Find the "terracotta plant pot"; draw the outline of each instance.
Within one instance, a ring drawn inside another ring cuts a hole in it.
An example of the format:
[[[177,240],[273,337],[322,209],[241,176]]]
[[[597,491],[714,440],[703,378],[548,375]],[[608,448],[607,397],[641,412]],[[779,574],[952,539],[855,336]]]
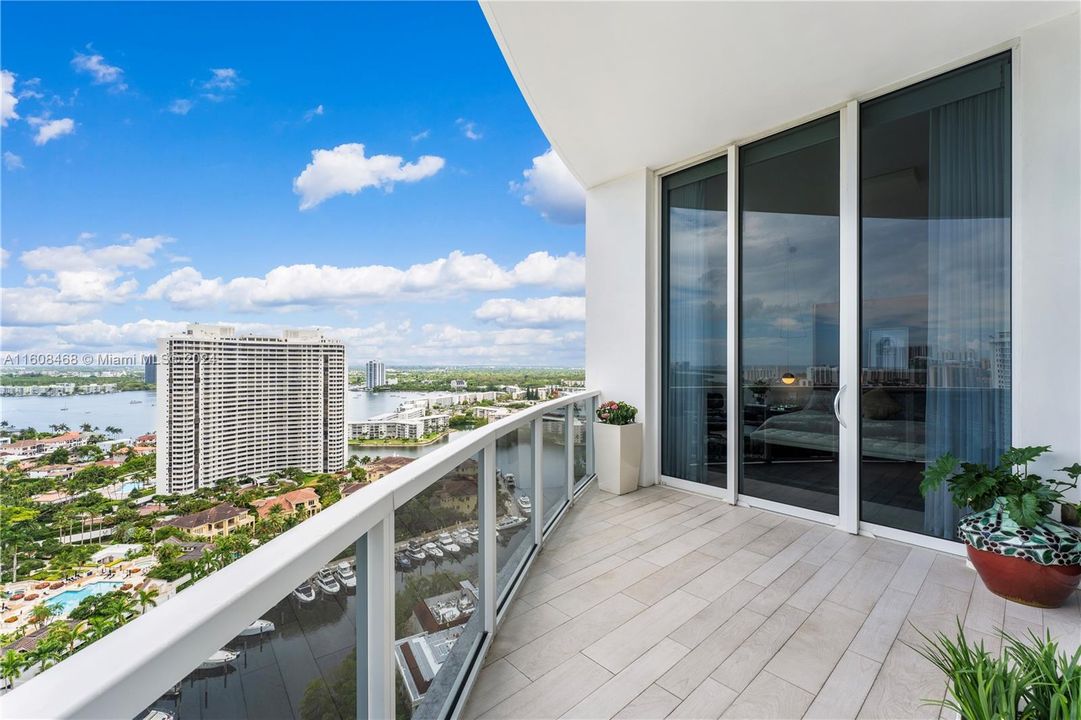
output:
[[[996,595],[1021,604],[1043,608],[1056,608],[1062,606],[1078,587],[1081,580],[1081,565],[1040,565],[1032,561],[1018,557],[1009,557],[985,550],[978,550],[970,545],[966,547],[968,556],[986,587]]]
[[[997,595],[1027,605],[1046,608],[1060,607],[1068,600],[1081,581],[1081,533],[1045,516],[1032,527],[1024,527],[1015,522],[1000,497],[991,508],[965,516],[958,524],[958,533],[967,545],[967,554],[987,588]]]

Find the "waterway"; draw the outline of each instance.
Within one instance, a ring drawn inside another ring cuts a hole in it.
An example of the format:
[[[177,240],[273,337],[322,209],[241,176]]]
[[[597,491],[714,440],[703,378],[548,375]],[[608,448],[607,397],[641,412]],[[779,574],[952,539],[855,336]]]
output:
[[[73,429],[87,423],[101,428],[112,426],[121,428],[125,435],[134,436],[153,431],[156,426],[156,394],[151,391],[129,391],[115,393],[53,397],[37,396],[0,398],[0,419],[17,428],[33,427],[39,430],[47,430],[50,425],[64,423]],[[428,393],[416,392],[389,392],[375,393],[348,391],[346,398],[346,421],[361,421],[380,414],[394,411],[398,405],[407,400],[425,397]]]

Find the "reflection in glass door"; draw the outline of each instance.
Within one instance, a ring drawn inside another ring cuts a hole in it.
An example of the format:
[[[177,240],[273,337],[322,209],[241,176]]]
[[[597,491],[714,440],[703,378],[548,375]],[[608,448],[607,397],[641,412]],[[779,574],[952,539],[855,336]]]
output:
[[[664,178],[662,188],[662,388],[661,470],[664,476],[726,488],[727,446],[726,396],[727,370],[727,160],[723,157]]]
[[[1010,57],[1005,53],[863,104],[860,109],[861,239],[861,520],[953,540],[959,510],[945,489],[925,499],[918,493],[922,470],[947,451],[964,461],[992,463],[1010,444],[1011,332],[1010,313]]]
[[[838,514],[838,425],[833,407],[838,388],[839,354],[839,116],[832,115],[749,145],[740,149],[740,376],[742,416],[742,474],[740,493],[833,515]]]

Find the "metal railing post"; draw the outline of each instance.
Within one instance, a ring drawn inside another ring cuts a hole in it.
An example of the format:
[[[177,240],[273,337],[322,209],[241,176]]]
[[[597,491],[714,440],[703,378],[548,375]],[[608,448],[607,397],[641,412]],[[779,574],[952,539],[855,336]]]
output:
[[[355,623],[357,656],[356,671],[356,708],[357,720],[364,720],[369,706],[369,654],[359,650],[368,648],[369,581],[368,566],[368,541],[366,533],[355,542],[355,549],[357,589],[355,600]]]
[[[391,718],[395,715],[394,636],[394,575],[393,558],[394,536],[394,515],[393,511],[369,531],[367,545],[368,610],[367,621],[368,697],[367,711],[369,718]]]
[[[541,546],[544,530],[543,480],[543,416],[531,421],[532,482],[532,516],[534,532],[534,545]]]
[[[494,441],[485,446],[481,454],[480,480],[478,489],[479,557],[480,604],[483,615],[483,630],[488,633],[494,633],[497,614],[497,534],[496,527],[498,488],[496,481],[496,447]]]
[[[595,473],[594,425],[596,419],[597,397],[595,396],[590,398],[585,402],[586,418],[585,436],[586,452],[586,474],[591,475]]]
[[[570,503],[573,499],[576,480],[574,471],[575,445],[575,420],[574,403],[572,402],[564,407],[564,416],[565,420],[564,435],[564,439],[566,459],[567,493],[567,502]]]

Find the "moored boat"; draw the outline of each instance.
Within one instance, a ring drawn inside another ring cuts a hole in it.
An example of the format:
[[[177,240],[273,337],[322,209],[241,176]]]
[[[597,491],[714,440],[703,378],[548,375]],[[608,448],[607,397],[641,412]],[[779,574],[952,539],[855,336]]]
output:
[[[295,588],[292,594],[293,597],[302,603],[311,603],[316,599],[315,590],[309,582],[305,582]]]
[[[510,515],[499,519],[496,523],[496,530],[499,532],[506,532],[517,528],[528,523],[528,519],[518,516]]]
[[[355,589],[357,580],[355,572],[350,564],[343,561],[336,566],[334,572],[336,577],[343,587],[349,589]]]
[[[236,660],[239,654],[233,651],[223,649],[214,653],[200,664],[199,669],[207,670],[220,668],[231,663]]]
[[[338,593],[342,588],[335,578],[333,572],[327,568],[321,568],[314,578],[314,583],[317,588],[323,592],[329,594],[333,594]]]
[[[239,633],[239,636],[246,637],[259,635],[275,631],[275,626],[273,622],[263,619],[258,619],[253,622],[246,628]]]
[[[408,546],[405,552],[409,559],[413,560],[417,564],[421,563],[428,557],[424,550],[420,547],[416,541],[410,541]]]

